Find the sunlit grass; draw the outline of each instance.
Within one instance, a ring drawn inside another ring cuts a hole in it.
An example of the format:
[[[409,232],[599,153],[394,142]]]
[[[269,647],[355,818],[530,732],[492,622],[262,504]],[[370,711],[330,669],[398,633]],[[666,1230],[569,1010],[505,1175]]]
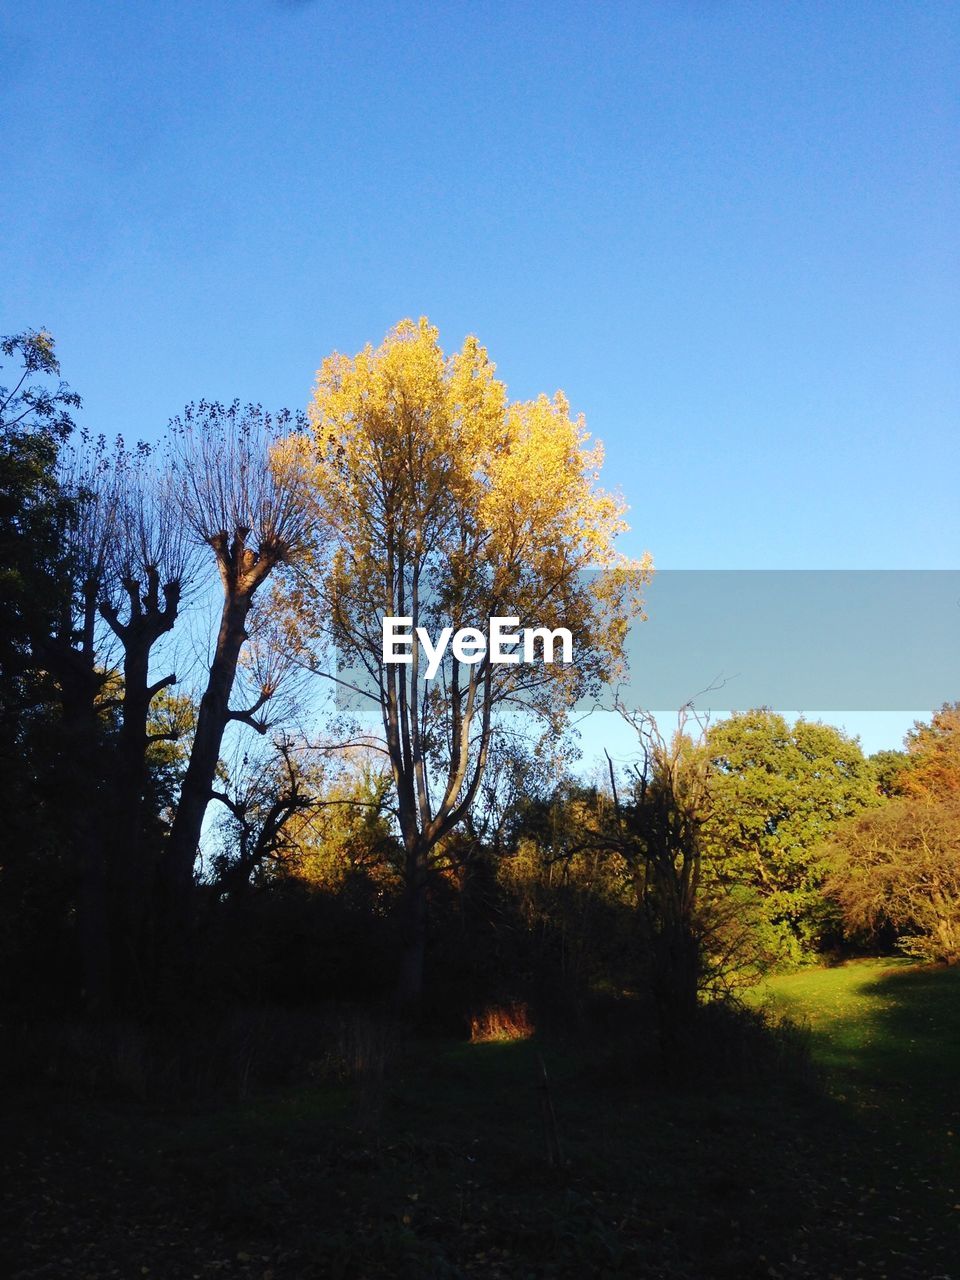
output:
[[[890,1094],[903,1106],[905,1120],[918,1108],[938,1107],[943,1099],[944,1080],[960,1076],[960,968],[923,966],[902,958],[859,959],[836,967],[810,969],[769,978],[757,995],[776,1009],[810,1026],[814,1058],[845,1088],[869,1101],[879,1092]]]

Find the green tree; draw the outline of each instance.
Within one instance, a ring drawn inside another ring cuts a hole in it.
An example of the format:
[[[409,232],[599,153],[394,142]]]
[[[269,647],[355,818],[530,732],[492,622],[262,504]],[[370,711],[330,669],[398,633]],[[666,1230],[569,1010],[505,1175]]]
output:
[[[0,387],[0,803],[5,818],[1,874],[3,907],[10,913],[3,932],[28,969],[41,968],[37,954],[45,929],[51,939],[68,930],[76,881],[89,890],[93,880],[81,872],[82,819],[78,828],[76,805],[85,801],[87,773],[97,743],[84,732],[81,754],[73,753],[75,722],[68,725],[51,644],[57,634],[73,639],[75,568],[71,532],[78,520],[78,505],[61,484],[61,453],[74,428],[73,414],[81,400],[62,380],[52,335],[43,330],[29,330],[0,339],[0,364],[12,358],[17,362],[9,384]],[[97,984],[99,944],[94,930],[85,928],[89,912],[80,926],[90,944],[81,948],[85,983],[89,989]],[[78,692],[83,674],[78,670],[70,692]]]
[[[877,788],[881,796],[889,798],[903,793],[903,774],[909,763],[909,759],[905,751],[886,749],[872,754],[869,759],[874,772]]]
[[[71,413],[80,406],[80,398],[61,379],[52,336],[45,331],[28,331],[0,339],[0,352],[5,358],[16,357],[21,366],[10,386],[0,386],[0,696],[7,729],[20,707],[36,700],[43,677],[36,655],[37,639],[51,635],[68,606],[72,582],[63,534],[75,508],[59,484],[58,467],[61,448],[75,427]]]
[[[703,830],[704,863],[708,876],[722,886],[747,888],[758,898],[759,918],[786,959],[799,959],[817,944],[825,923],[825,906],[822,890],[826,869],[821,848],[836,823],[879,801],[875,776],[857,741],[830,725],[798,719],[792,726],[780,715],[764,708],[734,715],[711,726],[705,741],[710,766],[709,815]]]

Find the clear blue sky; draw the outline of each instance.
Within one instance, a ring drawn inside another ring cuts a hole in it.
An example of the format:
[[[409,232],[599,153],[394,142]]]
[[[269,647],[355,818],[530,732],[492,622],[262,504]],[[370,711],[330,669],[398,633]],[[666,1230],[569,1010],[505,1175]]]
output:
[[[405,315],[429,314],[449,348],[476,331],[517,398],[562,386],[607,448],[609,476],[632,505],[629,551],[650,548],[661,567],[956,567],[960,558],[960,381],[958,257],[960,218],[960,8],[954,3],[747,3],[701,0],[648,3],[313,3],[308,0],[176,0],[106,3],[7,0],[0,12],[0,173],[0,332],[44,324],[56,334],[65,374],[85,398],[85,421],[96,430],[154,437],[187,400],[202,396],[304,405],[320,358],[335,347],[352,352]]]

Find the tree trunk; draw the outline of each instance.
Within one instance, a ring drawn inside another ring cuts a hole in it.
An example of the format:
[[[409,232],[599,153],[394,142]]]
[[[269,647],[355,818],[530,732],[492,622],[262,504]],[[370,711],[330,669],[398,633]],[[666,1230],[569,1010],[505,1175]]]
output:
[[[427,860],[426,851],[418,840],[408,849],[405,861],[405,883],[401,906],[401,948],[397,992],[397,1002],[401,1010],[415,1014],[419,1009],[422,1001],[427,936]]]
[[[116,769],[113,783],[115,809],[110,846],[110,931],[118,998],[127,1006],[141,1004],[153,984],[154,949],[148,908],[156,867],[144,842],[144,796],[147,780],[148,724],[152,700],[161,689],[176,681],[172,675],[151,686],[149,682],[150,655],[155,642],[175,625],[181,592],[180,580],[174,578],[161,588],[157,566],[148,566],[146,592],[141,592],[141,583],[130,575],[122,580],[129,602],[129,621],[121,623],[117,608],[108,599],[100,603],[100,612],[122,644],[124,655],[124,682]]]
[[[658,1021],[659,1044],[662,1064],[670,1073],[680,1071],[689,1066],[690,1038],[697,1011],[701,956],[699,940],[685,920],[671,922],[654,940],[654,990]]]
[[[84,1008],[89,1014],[100,1015],[109,1011],[112,1001],[106,849],[103,817],[105,796],[103,757],[105,746],[95,707],[95,697],[100,683],[95,673],[76,672],[62,683],[63,726],[60,786],[66,812],[70,815],[70,837],[77,876],[77,941]]]
[[[116,784],[118,796],[115,833],[113,841],[113,872],[112,935],[120,996],[127,1005],[141,1002],[151,985],[152,962],[147,912],[153,869],[148,862],[144,839],[144,820],[143,805],[147,774],[146,762],[147,728],[151,698],[148,686],[150,640],[145,638],[141,643],[133,642],[126,648],[124,667],[124,693]]]
[[[63,809],[71,824],[64,840],[71,851],[77,878],[77,942],[83,1004],[87,1012],[99,1015],[108,1011],[112,998],[107,885],[107,865],[104,836],[106,742],[97,708],[97,698],[104,681],[94,661],[93,632],[96,609],[95,587],[88,582],[85,586],[80,647],[73,647],[73,628],[69,616],[62,619],[61,634],[53,637],[39,637],[34,641],[38,657],[56,681],[62,714],[61,755],[53,773]]]
[[[79,880],[77,898],[77,923],[82,982],[82,1002],[87,1013],[97,1016],[107,1013],[112,1005],[112,996],[109,918],[106,872],[100,833],[85,814],[79,812],[76,819],[74,842],[79,868]]]
[[[245,625],[252,599],[249,592],[229,592],[224,603],[215,652],[206,688],[200,703],[194,740],[163,862],[162,877],[165,908],[163,925],[166,936],[161,943],[178,961],[187,961],[191,928],[194,869],[204,816],[211,796],[223,737],[230,715],[229,699],[233,688],[240,652],[247,637]]]

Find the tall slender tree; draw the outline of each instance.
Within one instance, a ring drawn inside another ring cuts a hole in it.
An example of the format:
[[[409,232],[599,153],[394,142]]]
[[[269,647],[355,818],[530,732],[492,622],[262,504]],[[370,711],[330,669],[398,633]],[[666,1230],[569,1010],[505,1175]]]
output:
[[[61,691],[50,658],[51,638],[66,631],[68,656],[76,659],[70,643],[75,601],[70,532],[77,518],[76,504],[61,482],[60,455],[75,426],[73,417],[81,398],[62,380],[53,337],[41,328],[0,338],[0,365],[14,364],[0,389],[0,803],[4,816],[3,856],[0,865],[0,893],[5,909],[3,934],[22,937],[26,954],[32,954],[24,933],[34,913],[19,909],[37,891],[48,902],[57,882],[58,915],[66,934],[67,904],[76,884],[76,843],[67,820],[68,791],[84,792],[75,786],[76,768],[66,779],[63,768],[69,761],[60,709]],[[66,669],[75,708],[83,704],[82,691],[93,700],[97,691],[80,659]],[[90,948],[83,950],[84,983],[89,992],[97,985],[99,967]],[[58,806],[47,803],[53,793],[60,793]]]
[[[150,904],[157,871],[158,841],[145,839],[150,816],[145,810],[151,750],[156,741],[170,737],[170,730],[150,724],[156,697],[178,679],[173,672],[152,680],[151,665],[158,642],[173,629],[192,568],[193,550],[167,467],[157,464],[152,450],[142,444],[130,454],[121,445],[112,459],[116,496],[108,571],[98,610],[122,650],[122,685],[119,697],[119,726],[112,783],[116,799],[110,834],[111,872],[111,933],[116,962],[116,979],[125,986],[125,1001],[142,999],[150,985],[153,960]]]
[[[471,809],[483,779],[494,735],[508,714],[539,716],[559,731],[566,709],[610,672],[621,656],[622,641],[644,569],[617,555],[613,539],[625,528],[622,502],[596,485],[602,450],[589,444],[583,420],[572,418],[563,394],[510,405],[486,352],[474,337],[448,359],[440,348],[437,330],[423,320],[399,324],[376,350],[368,347],[353,358],[335,354],[322,363],[310,412],[316,459],[314,482],[318,522],[334,539],[336,550],[329,572],[303,578],[302,593],[311,606],[316,630],[334,643],[343,665],[359,674],[358,693],[378,710],[396,791],[399,825],[405,849],[404,942],[399,975],[399,998],[410,1005],[419,1001],[423,983],[428,887],[434,850]],[[500,665],[448,651],[434,679],[427,679],[415,644],[409,665],[382,664],[382,618],[404,616],[436,635],[443,627],[472,627],[487,637],[490,617],[516,617],[520,626],[567,627],[574,637],[574,664]]]
[[[199,402],[172,423],[174,446],[173,474],[189,530],[200,545],[207,547],[218,571],[222,599],[219,623],[207,677],[199,705],[192,746],[164,859],[163,874],[169,946],[175,950],[183,945],[183,931],[189,918],[195,864],[204,817],[211,797],[224,734],[230,721],[242,721],[263,732],[266,725],[258,715],[276,690],[266,681],[253,704],[240,709],[230,707],[241,653],[249,638],[248,625],[256,596],[279,567],[290,564],[307,548],[314,509],[308,499],[303,451],[298,441],[306,423],[286,410],[271,416],[258,406]]]

